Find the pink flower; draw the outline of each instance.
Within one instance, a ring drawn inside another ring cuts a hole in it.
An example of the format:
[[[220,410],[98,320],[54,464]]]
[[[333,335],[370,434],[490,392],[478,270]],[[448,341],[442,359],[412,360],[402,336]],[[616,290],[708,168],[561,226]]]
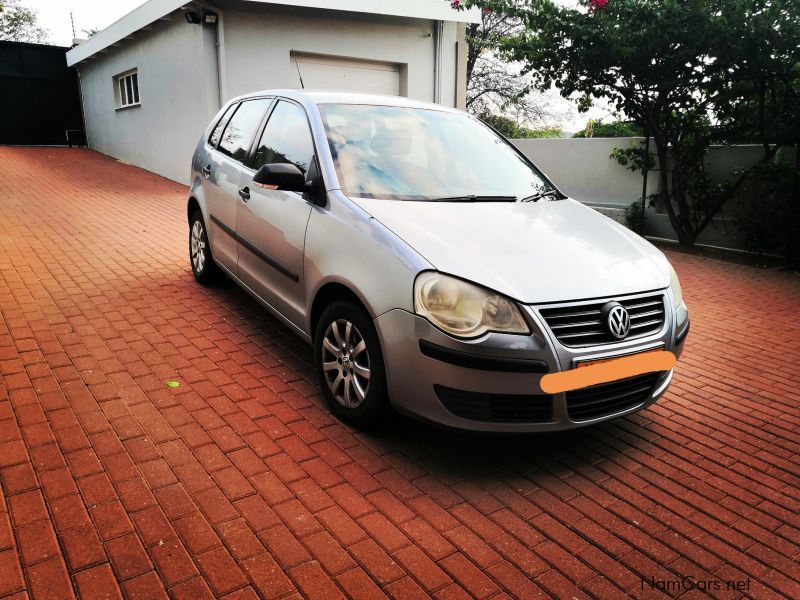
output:
[[[589,12],[592,13],[602,10],[607,4],[609,0],[590,0]]]

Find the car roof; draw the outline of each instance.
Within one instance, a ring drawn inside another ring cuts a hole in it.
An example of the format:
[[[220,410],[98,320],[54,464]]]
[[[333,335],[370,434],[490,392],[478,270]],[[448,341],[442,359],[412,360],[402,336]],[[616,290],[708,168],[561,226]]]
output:
[[[234,100],[242,100],[252,97],[271,96],[279,96],[294,99],[300,102],[314,105],[325,104],[355,104],[381,106],[390,106],[436,110],[447,112],[461,112],[442,105],[417,101],[405,97],[359,93],[318,90],[272,89],[245,94]]]

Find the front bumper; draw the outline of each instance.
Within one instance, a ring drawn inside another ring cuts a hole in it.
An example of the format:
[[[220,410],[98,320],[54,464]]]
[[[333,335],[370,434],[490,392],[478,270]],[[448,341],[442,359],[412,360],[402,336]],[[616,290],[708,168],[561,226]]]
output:
[[[549,395],[541,390],[540,384],[543,374],[572,369],[580,361],[615,357],[662,347],[679,355],[683,347],[683,340],[676,347],[674,318],[667,318],[661,331],[645,338],[582,349],[568,348],[557,342],[533,307],[523,307],[529,321],[536,324],[540,332],[527,336],[490,333],[476,340],[457,340],[440,331],[423,318],[400,309],[389,311],[375,320],[383,351],[390,399],[394,409],[420,419],[452,428],[488,432],[537,432],[566,430],[593,424],[642,410],[656,401],[666,390],[672,378],[672,371],[654,374],[645,381],[619,382],[630,390],[639,390],[632,404],[606,404],[609,410],[586,408],[588,404],[598,404],[594,397],[619,395],[613,388],[576,394],[571,392]]]

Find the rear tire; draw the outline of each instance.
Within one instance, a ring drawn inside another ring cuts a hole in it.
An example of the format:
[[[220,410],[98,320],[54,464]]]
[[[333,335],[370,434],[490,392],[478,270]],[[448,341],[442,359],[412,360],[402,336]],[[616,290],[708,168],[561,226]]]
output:
[[[189,221],[189,257],[193,273],[197,281],[204,285],[209,285],[217,282],[221,277],[221,271],[212,258],[211,248],[208,239],[206,227],[202,214],[198,209],[191,213]]]
[[[378,336],[371,319],[361,308],[349,301],[337,301],[330,305],[322,314],[316,327],[314,341],[315,368],[322,392],[331,410],[344,421],[363,428],[373,427],[381,423],[388,413],[389,406],[384,363]]]

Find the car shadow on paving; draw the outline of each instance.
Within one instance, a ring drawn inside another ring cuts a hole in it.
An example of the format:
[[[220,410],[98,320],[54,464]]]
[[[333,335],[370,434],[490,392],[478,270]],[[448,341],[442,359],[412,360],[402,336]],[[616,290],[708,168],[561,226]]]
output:
[[[373,438],[388,441],[397,445],[412,443],[426,445],[433,454],[445,455],[459,467],[465,469],[465,477],[473,472],[480,477],[480,465],[501,461],[506,464],[517,459],[522,463],[548,456],[561,455],[568,451],[579,452],[584,446],[587,450],[600,442],[593,441],[595,436],[619,438],[617,424],[606,422],[590,428],[591,436],[586,429],[553,433],[497,434],[455,430],[429,424],[393,411],[388,420],[374,431],[350,430],[366,439]],[[200,289],[222,305],[245,311],[248,328],[246,334],[252,343],[261,348],[268,348],[276,345],[292,353],[294,374],[306,381],[315,391],[309,397],[320,409],[327,410],[313,370],[313,355],[311,346],[299,340],[290,329],[271,315],[230,279],[224,278],[213,286]],[[647,419],[634,415],[628,419],[632,423],[647,423]],[[628,449],[636,448],[636,436],[630,436],[627,441]],[[165,278],[161,285],[176,285]]]
[[[668,394],[641,414],[563,434],[500,436],[442,430],[398,415],[382,430],[364,433],[342,424],[326,410],[312,373],[310,348],[231,283],[204,289],[193,280],[187,259],[186,188],[89,151],[45,148],[0,148],[0,599],[24,592],[33,597],[290,597],[296,593],[309,598],[354,597],[662,597],[699,594],[680,586],[683,580],[723,582],[711,596],[800,597],[797,562],[800,552],[800,372],[799,277],[681,254],[672,254],[692,316],[692,332]],[[727,581],[745,587],[726,593]]]

